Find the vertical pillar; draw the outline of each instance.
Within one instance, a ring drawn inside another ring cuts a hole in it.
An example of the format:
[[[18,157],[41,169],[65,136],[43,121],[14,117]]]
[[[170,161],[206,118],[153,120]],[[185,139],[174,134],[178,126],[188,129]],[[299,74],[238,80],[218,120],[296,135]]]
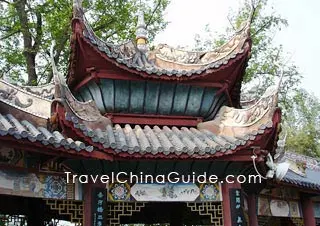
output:
[[[106,219],[104,218],[106,211],[106,185],[104,184],[96,183],[96,184],[92,182],[84,185],[84,189],[85,193],[84,198],[84,225],[87,226],[98,226],[105,225],[104,222]]]
[[[241,185],[240,184],[236,182],[232,183],[227,183],[225,180],[224,183],[222,185],[222,192],[223,200],[222,204],[223,208],[223,216],[224,226],[232,226],[232,220],[230,198],[230,189],[241,189]]]
[[[249,225],[252,226],[258,225],[258,219],[257,210],[256,195],[254,194],[249,194],[248,197],[248,209],[249,221]]]
[[[301,195],[302,213],[303,211],[304,226],[316,226],[316,222],[315,218],[314,213],[313,201],[312,201],[311,197],[305,194],[303,194]]]
[[[89,184],[84,184],[84,218],[84,225],[88,226],[92,226],[92,207],[92,184],[88,183]]]

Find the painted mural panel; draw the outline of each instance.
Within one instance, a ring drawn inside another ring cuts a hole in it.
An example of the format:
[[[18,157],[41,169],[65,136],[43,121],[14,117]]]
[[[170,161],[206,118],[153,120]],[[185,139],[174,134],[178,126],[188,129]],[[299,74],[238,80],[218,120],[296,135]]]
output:
[[[257,201],[258,213],[258,215],[263,216],[268,216],[287,217],[300,218],[302,215],[301,206],[299,202],[297,201],[289,201],[282,199],[272,199],[268,197],[259,197]]]
[[[201,202],[206,202],[210,201],[213,202],[217,202],[222,201],[222,197],[221,188],[220,184],[201,184],[185,183],[169,184],[171,183],[158,184],[154,183],[154,184],[149,183],[129,185],[128,183],[114,183],[108,185],[108,200],[116,202],[119,201],[142,201],[149,202],[147,201],[160,202],[194,202],[192,201]]]
[[[78,200],[82,199],[80,194],[79,187],[72,184],[66,184],[66,178],[61,176],[31,173],[17,172],[6,170],[0,170],[0,194],[12,195],[30,197],[46,198],[57,199],[74,199]]]
[[[150,201],[170,202],[178,201],[176,202],[185,201],[195,201],[200,194],[200,190],[198,186],[194,184],[136,184],[131,187],[131,195],[138,201]]]

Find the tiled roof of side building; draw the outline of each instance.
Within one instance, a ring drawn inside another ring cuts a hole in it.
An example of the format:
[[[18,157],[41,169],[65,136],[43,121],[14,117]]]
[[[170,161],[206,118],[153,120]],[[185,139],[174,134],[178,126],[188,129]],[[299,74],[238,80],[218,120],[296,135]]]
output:
[[[305,176],[300,175],[296,173],[291,170],[289,170],[283,179],[283,182],[286,182],[303,188],[307,188],[316,190],[320,191],[320,170],[310,169],[306,169],[305,172]]]
[[[285,161],[290,163],[289,169],[282,181],[282,182],[294,185],[302,188],[306,188],[320,191],[320,160],[315,158],[296,153],[290,152],[285,152],[280,161],[281,162]]]

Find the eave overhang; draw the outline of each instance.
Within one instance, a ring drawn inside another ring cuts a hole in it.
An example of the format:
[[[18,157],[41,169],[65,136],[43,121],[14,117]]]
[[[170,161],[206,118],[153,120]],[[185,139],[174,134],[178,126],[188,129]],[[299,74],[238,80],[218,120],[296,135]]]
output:
[[[71,52],[69,72],[67,79],[67,84],[73,90],[76,86],[78,89],[80,83],[85,80],[90,80],[90,74],[85,71],[89,68],[93,68],[97,77],[105,77],[101,71],[109,71],[111,74],[116,72],[120,78],[123,74],[128,74],[134,79],[146,79],[176,81],[180,82],[194,80],[201,80],[210,83],[215,83],[221,86],[227,85],[230,90],[232,89],[237,80],[241,80],[244,73],[243,67],[249,59],[251,47],[251,41],[249,33],[250,27],[250,20],[237,32],[231,40],[221,47],[216,50],[207,52],[190,52],[179,50],[163,45],[159,45],[154,51],[150,51],[148,56],[143,56],[137,49],[134,43],[131,41],[118,45],[111,44],[101,40],[94,33],[85,17],[81,6],[76,5],[73,22],[73,33],[71,41]],[[162,63],[155,63],[160,60]],[[88,63],[85,67],[84,63]]]

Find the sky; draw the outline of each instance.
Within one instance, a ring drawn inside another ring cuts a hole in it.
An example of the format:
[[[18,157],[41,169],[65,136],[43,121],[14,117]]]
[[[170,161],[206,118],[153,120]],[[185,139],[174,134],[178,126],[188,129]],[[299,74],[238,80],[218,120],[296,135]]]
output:
[[[275,45],[282,44],[285,51],[289,55],[303,77],[301,86],[320,98],[320,73],[318,64],[320,64],[318,54],[320,54],[320,25],[320,13],[318,12],[320,8],[320,0],[269,0],[271,6],[275,8],[272,10],[279,14],[284,18],[288,20],[289,26],[284,28],[275,35],[274,40]],[[192,46],[195,34],[200,34],[204,31],[204,27],[208,24],[210,25],[210,30],[216,34],[223,34],[229,23],[227,18],[230,10],[236,11],[244,1],[242,0],[172,0],[165,13],[165,18],[169,23],[166,29],[156,37],[155,43],[165,43],[174,46]]]

